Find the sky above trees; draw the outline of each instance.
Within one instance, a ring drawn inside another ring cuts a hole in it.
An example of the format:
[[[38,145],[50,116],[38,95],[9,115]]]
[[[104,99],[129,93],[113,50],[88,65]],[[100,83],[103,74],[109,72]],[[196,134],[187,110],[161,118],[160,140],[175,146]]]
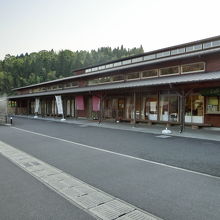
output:
[[[28,53],[54,49],[52,50],[56,51],[68,49],[73,51],[80,50],[90,50],[108,46],[112,47],[117,47],[123,45],[128,48],[143,46],[144,50],[148,51],[178,44],[213,36],[220,34],[218,26],[220,4],[219,0],[186,0],[182,1],[172,0],[104,0],[21,0],[0,0],[1,5],[0,10],[0,60],[3,60],[6,54],[15,55],[28,52]]]

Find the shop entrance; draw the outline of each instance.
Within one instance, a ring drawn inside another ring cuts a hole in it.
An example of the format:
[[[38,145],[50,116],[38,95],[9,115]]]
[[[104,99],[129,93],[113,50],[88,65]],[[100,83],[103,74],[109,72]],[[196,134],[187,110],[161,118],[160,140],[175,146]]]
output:
[[[175,95],[161,95],[160,98],[159,113],[160,121],[178,122],[179,122],[179,97]]]
[[[186,98],[185,115],[185,122],[188,123],[204,123],[204,97],[198,94],[194,94],[192,95],[191,95]]]
[[[125,99],[124,98],[120,98],[119,100],[118,98],[118,118],[121,119],[126,118],[124,117],[125,115]]]

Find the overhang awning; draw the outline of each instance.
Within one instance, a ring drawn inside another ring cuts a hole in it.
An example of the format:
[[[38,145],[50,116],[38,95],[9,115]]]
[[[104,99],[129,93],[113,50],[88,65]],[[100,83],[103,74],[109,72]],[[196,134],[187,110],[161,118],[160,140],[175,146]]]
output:
[[[195,74],[190,74],[180,75],[159,77],[148,79],[123,82],[114,83],[94,86],[80,87],[70,89],[66,89],[54,91],[51,91],[35,93],[21,95],[11,96],[7,98],[11,99],[19,98],[32,97],[36,97],[54,95],[71,94],[84,92],[99,91],[111,90],[118,89],[134,88],[141,87],[147,87],[163,85],[176,84],[181,84],[192,83],[210,81],[220,80],[220,71],[216,71],[218,72],[199,73],[199,74],[193,73]]]

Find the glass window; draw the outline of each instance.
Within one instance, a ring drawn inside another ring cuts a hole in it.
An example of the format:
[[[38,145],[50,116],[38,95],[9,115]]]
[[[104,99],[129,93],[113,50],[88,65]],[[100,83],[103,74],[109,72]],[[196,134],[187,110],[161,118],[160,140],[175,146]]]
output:
[[[190,46],[186,47],[186,52],[190,52],[193,51],[193,46]]]
[[[114,75],[116,76],[112,76],[113,81],[123,81],[124,79],[124,75]]]
[[[212,47],[212,43],[210,42],[205,43],[203,44],[203,48],[206,49]]]
[[[97,71],[98,69],[98,67],[94,67],[93,69],[92,67],[92,71]]]
[[[180,54],[185,52],[185,48],[179,48],[177,49],[171,50],[171,55],[173,55]]]
[[[217,41],[208,42],[203,44],[204,49],[214,47],[220,46],[220,40],[215,40]]]
[[[181,69],[182,73],[186,73],[195,72],[205,71],[205,63],[201,62],[200,63],[196,63],[190,64],[182,65]]]
[[[121,62],[116,62],[115,64],[114,62],[114,67],[120,66],[121,64]]]
[[[123,66],[124,65],[132,63],[131,62],[131,58],[130,60],[126,60],[122,61]]]
[[[220,113],[220,97],[216,96],[209,96],[211,97],[207,97],[207,113]]]
[[[140,78],[140,74],[137,72],[135,73],[131,73],[127,74],[127,78],[128,80],[131,79],[136,79]]]
[[[140,62],[143,61],[143,57],[137,57],[139,58],[134,58],[132,59],[132,63]]]
[[[213,41],[212,44],[213,47],[220,46],[220,40],[216,40],[218,41]]]
[[[91,69],[86,69],[86,71],[84,72],[88,73],[92,71]]]
[[[192,122],[197,123],[203,123],[203,109],[204,97],[200,95],[193,95],[192,98]]]
[[[171,96],[161,95],[160,98],[160,119],[161,121],[165,121],[178,122],[179,118],[179,108],[178,110],[179,103],[178,96]]]
[[[169,121],[172,121],[177,122],[178,120],[178,115],[179,117],[178,110],[178,103],[179,105],[178,100],[178,96],[172,96],[170,97],[169,98]]]
[[[99,78],[99,82],[102,83],[110,82],[111,81],[111,77],[109,76],[105,77]]]
[[[145,102],[145,107],[144,111],[145,119],[152,120],[157,120],[158,106],[157,107],[158,100],[157,95],[150,95],[152,96],[143,97],[143,98]]]
[[[160,74],[161,76],[166,75],[178,74],[179,72],[179,67],[177,66],[173,66],[175,67],[169,67],[160,69]]]
[[[202,44],[196,44],[198,45],[194,45],[186,47],[186,52],[190,52],[198,50],[201,50],[202,48]]]
[[[168,121],[169,111],[169,100],[168,96],[160,96],[160,120],[163,121]]]
[[[107,64],[106,67],[107,68],[112,68],[113,66],[112,62],[111,64]]]
[[[79,82],[75,81],[71,83],[71,87],[72,85],[73,87],[79,85],[77,83]]]
[[[188,123],[203,123],[204,119],[204,115],[203,117],[204,112],[203,105],[204,101],[204,97],[200,95],[193,94],[193,95],[188,96],[186,97],[185,114],[185,122]]]
[[[166,52],[157,53],[157,58],[168,56],[170,56],[170,51],[164,51]]]
[[[154,77],[158,75],[158,70],[156,69],[152,69],[154,70],[147,70],[143,72],[142,71],[142,76],[143,78],[148,77]]]
[[[88,81],[88,85],[95,85],[99,83],[99,79],[93,79]]]
[[[151,54],[151,55],[144,56],[144,60],[151,60],[156,58],[156,55],[155,54]]]
[[[199,45],[194,45],[194,50],[201,50],[202,48],[202,44],[197,44]]]
[[[99,70],[101,70],[105,69],[105,65],[98,67]]]

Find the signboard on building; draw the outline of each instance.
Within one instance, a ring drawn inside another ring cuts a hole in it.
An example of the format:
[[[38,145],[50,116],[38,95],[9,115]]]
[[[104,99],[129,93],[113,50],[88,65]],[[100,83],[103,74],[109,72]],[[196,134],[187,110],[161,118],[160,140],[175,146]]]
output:
[[[93,111],[98,112],[96,111],[100,111],[100,98],[96,96],[93,96],[92,99],[92,103]]]
[[[76,109],[79,110],[84,110],[84,100],[83,96],[76,96],[75,100],[76,98]]]
[[[61,96],[55,96],[56,100],[56,102],[58,113],[59,114],[63,115],[63,111],[62,100]]]

